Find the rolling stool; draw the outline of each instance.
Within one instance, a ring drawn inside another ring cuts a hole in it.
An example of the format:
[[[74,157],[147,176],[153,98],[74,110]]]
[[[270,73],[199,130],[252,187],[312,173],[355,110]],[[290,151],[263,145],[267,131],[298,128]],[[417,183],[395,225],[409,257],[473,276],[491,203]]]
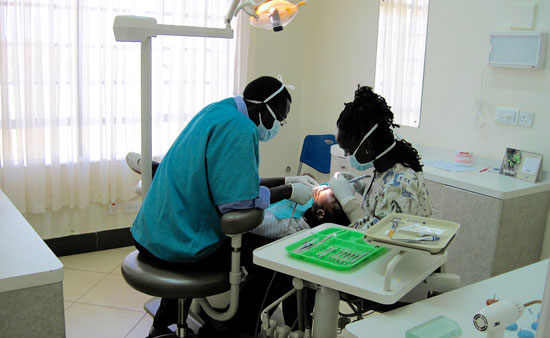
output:
[[[238,307],[239,293],[239,287],[242,277],[240,262],[241,235],[262,223],[264,211],[259,209],[249,209],[230,212],[223,215],[221,219],[221,231],[231,238],[231,272],[208,272],[196,270],[166,269],[153,265],[136,250],[128,255],[124,260],[121,266],[122,275],[128,284],[138,291],[156,297],[178,299],[178,319],[176,337],[189,337],[189,330],[186,323],[192,299],[196,299],[204,311],[212,318],[219,321],[230,320],[234,315]],[[229,308],[223,313],[216,310],[209,304],[205,297],[215,295],[226,291],[230,289],[230,299]]]

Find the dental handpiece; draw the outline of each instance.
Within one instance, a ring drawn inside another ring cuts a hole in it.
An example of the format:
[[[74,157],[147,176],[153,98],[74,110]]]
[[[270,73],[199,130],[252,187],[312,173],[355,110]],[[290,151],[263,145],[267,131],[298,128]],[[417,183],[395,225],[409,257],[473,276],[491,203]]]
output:
[[[348,179],[348,183],[352,183],[360,180],[366,178],[371,177],[371,175],[360,175],[362,176],[358,176],[353,178],[349,180]]]

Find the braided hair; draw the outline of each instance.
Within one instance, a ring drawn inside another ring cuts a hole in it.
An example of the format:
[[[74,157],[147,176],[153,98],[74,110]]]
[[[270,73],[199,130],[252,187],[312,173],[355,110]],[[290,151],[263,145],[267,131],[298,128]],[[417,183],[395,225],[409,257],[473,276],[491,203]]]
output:
[[[393,138],[393,133],[391,128],[399,128],[399,126],[393,122],[394,115],[386,101],[383,97],[373,92],[371,87],[358,85],[353,101],[345,104],[344,110],[341,113],[337,121],[337,127],[355,139],[360,140],[368,129],[369,130],[377,123],[378,127],[373,136],[380,139]],[[422,166],[420,163],[420,157],[416,149],[408,141],[402,140],[396,140],[396,145],[394,149],[388,153],[385,157],[391,159],[396,163],[398,162],[417,171],[422,171]],[[374,149],[380,152],[385,149]],[[380,148],[385,145],[381,144]]]

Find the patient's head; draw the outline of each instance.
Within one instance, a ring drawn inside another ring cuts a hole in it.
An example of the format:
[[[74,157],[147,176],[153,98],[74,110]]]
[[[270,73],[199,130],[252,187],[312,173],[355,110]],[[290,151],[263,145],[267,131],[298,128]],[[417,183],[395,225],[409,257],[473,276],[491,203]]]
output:
[[[313,205],[304,216],[306,217],[307,222],[310,226],[314,226],[325,223],[333,223],[343,225],[349,225],[350,223],[341,206],[331,190],[328,186],[322,185],[314,191],[313,198]]]

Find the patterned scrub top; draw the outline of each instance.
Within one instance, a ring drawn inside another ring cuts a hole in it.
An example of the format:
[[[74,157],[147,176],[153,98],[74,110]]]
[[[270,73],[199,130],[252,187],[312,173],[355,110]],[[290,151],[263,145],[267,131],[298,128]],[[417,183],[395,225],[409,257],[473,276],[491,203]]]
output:
[[[361,229],[367,229],[390,213],[403,213],[415,215],[423,217],[431,217],[432,211],[430,204],[428,191],[424,182],[423,172],[416,172],[412,169],[404,166],[400,163],[396,163],[393,167],[382,173],[375,171],[370,188],[367,193],[367,198],[363,199],[362,207],[365,212],[366,216],[365,222],[358,227]]]

